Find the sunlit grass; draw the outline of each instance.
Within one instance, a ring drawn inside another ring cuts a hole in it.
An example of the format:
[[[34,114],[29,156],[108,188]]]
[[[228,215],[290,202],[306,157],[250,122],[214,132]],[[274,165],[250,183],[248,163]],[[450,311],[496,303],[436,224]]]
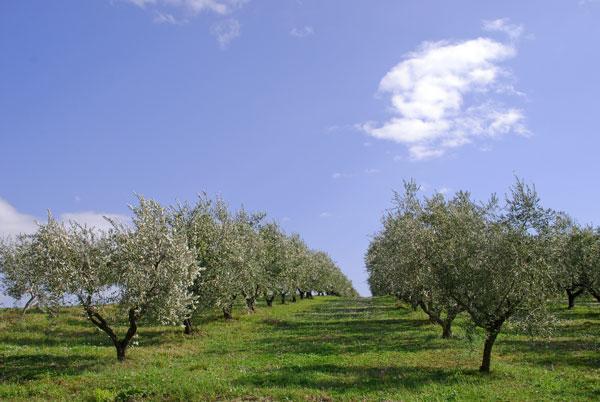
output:
[[[22,319],[16,310],[0,310],[0,400],[227,400],[231,399],[302,400],[594,400],[600,399],[600,304],[582,301],[572,312],[558,308],[561,324],[550,339],[534,339],[511,333],[500,336],[494,350],[491,376],[478,374],[482,339],[467,340],[460,320],[455,326],[455,339],[440,340],[440,329],[430,324],[422,313],[403,307],[397,308],[390,298],[350,299],[320,297],[269,309],[262,304],[252,317],[238,309],[235,320],[226,323],[217,316],[205,318],[198,325],[198,332],[190,338],[174,327],[141,327],[137,345],[128,351],[128,360],[123,364],[116,361],[115,352],[105,335],[94,329],[76,309],[65,309],[54,320],[39,312],[30,312]]]

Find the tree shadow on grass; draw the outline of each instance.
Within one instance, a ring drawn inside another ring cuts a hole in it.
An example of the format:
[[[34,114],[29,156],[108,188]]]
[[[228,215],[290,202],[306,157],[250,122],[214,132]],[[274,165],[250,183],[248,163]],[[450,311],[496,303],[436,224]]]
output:
[[[515,357],[516,360],[536,365],[549,366],[557,365],[600,369],[600,344],[594,340],[575,339],[538,341],[509,339],[502,342],[501,347],[505,352]]]
[[[67,356],[59,356],[48,354],[33,354],[29,355],[3,356],[0,360],[0,382],[19,382],[35,380],[48,376],[73,375],[77,375],[84,371],[96,369],[107,364],[108,361],[99,360],[97,356],[76,355],[70,354]]]
[[[6,331],[0,332],[0,344],[20,346],[45,347],[62,346],[67,347],[90,346],[113,346],[112,342],[105,333],[97,329],[90,323],[86,327],[82,326],[66,326],[61,323],[61,325],[38,326],[35,328],[25,327],[18,331],[14,329],[10,332]],[[165,328],[157,327],[140,327],[137,333],[137,340],[141,346],[153,346],[168,343],[176,343],[184,341],[183,335],[179,336],[174,336],[174,328],[170,328],[165,332]],[[124,327],[115,327],[115,331],[121,339],[128,329]]]
[[[427,330],[426,326],[433,328],[428,320],[411,318],[412,312],[405,310],[399,311],[397,315],[391,315],[388,310],[391,302],[383,300],[358,299],[349,305],[348,300],[329,299],[320,304],[313,306],[308,310],[296,313],[291,319],[285,320],[268,318],[261,321],[266,327],[265,335],[255,347],[266,353],[289,353],[329,355],[334,354],[397,351],[418,351],[445,348],[444,344],[439,341],[440,335],[437,330]]]
[[[360,393],[388,390],[392,389],[399,390],[403,388],[409,390],[418,390],[434,383],[438,385],[452,385],[459,382],[461,376],[470,375],[476,380],[482,377],[475,371],[469,371],[454,369],[442,369],[429,367],[389,366],[368,367],[362,366],[343,366],[332,364],[316,364],[296,367],[284,367],[279,369],[259,372],[237,378],[236,383],[246,386],[271,388],[275,387],[284,389],[292,387],[306,389],[323,390],[342,393],[352,389]],[[486,377],[485,381],[490,381],[490,377]]]

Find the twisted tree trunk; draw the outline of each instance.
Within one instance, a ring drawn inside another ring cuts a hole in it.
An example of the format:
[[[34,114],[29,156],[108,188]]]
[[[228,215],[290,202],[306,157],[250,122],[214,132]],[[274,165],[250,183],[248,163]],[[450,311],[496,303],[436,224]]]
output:
[[[584,292],[584,288],[577,289],[574,288],[570,289],[566,289],[566,291],[568,298],[568,309],[572,309],[575,305],[575,299],[579,296]]]

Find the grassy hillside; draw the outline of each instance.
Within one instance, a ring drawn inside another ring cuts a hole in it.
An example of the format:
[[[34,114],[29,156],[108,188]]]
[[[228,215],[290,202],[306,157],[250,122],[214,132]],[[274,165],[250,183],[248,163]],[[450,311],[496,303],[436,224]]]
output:
[[[0,310],[0,400],[144,400],[414,400],[600,400],[600,306],[582,302],[572,311],[560,310],[561,323],[551,339],[531,341],[526,337],[505,333],[499,336],[494,352],[490,377],[479,373],[482,338],[467,340],[459,322],[455,329],[455,340],[441,340],[439,328],[428,323],[423,314],[406,308],[396,308],[393,300],[388,298],[359,299],[355,300],[320,297],[270,309],[261,305],[253,317],[237,311],[237,320],[225,322],[215,317],[206,319],[198,325],[200,332],[192,337],[182,336],[180,328],[142,327],[136,347],[130,349],[126,363],[116,362],[114,349],[104,335],[93,328],[76,309],[67,309],[52,321],[40,313],[30,313],[22,320],[15,310]]]

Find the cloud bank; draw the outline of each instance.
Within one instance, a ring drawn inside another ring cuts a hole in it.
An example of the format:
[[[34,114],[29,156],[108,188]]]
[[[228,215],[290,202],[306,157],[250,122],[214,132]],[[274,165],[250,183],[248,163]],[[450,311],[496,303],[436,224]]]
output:
[[[384,76],[379,85],[379,93],[390,97],[390,109],[393,117],[381,124],[370,122],[361,125],[362,130],[373,137],[397,142],[406,145],[411,159],[420,160],[439,157],[451,150],[484,138],[497,138],[511,133],[525,135],[529,133],[524,124],[525,115],[520,108],[506,106],[496,95],[516,94],[510,83],[511,73],[500,64],[515,57],[517,52],[513,42],[506,44],[489,38],[482,37],[471,40],[430,42],[423,43],[418,50],[410,53]],[[484,29],[503,32],[515,39],[522,34],[522,27],[509,24],[507,19],[484,22]]]

